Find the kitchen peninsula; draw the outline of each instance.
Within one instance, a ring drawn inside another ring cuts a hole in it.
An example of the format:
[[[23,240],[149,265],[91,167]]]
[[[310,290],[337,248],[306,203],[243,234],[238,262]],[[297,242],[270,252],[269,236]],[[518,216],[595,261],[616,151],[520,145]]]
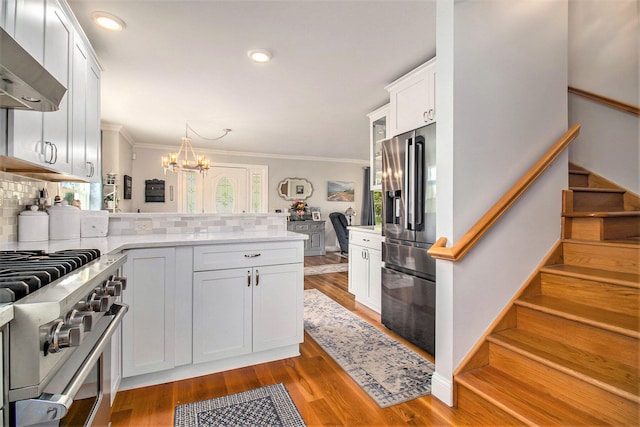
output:
[[[109,220],[109,236],[25,243],[9,242],[2,244],[3,249],[37,249],[49,252],[72,248],[95,248],[104,253],[124,253],[128,256],[122,272],[128,279],[128,287],[123,293],[123,302],[129,305],[130,309],[122,324],[122,338],[114,343],[115,354],[121,354],[122,389],[162,383],[299,355],[299,345],[303,340],[303,244],[307,236],[286,231],[286,216],[282,214],[251,214],[229,215],[173,214],[111,214]],[[118,373],[112,376],[112,390],[117,390]]]

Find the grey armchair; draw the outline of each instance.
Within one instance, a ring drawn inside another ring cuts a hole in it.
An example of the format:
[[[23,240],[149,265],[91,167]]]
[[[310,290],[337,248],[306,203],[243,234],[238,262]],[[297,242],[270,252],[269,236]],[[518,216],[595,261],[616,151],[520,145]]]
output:
[[[335,230],[337,238],[339,243],[340,249],[342,255],[348,256],[349,236],[347,228],[348,223],[345,215],[341,212],[333,212],[328,215]]]

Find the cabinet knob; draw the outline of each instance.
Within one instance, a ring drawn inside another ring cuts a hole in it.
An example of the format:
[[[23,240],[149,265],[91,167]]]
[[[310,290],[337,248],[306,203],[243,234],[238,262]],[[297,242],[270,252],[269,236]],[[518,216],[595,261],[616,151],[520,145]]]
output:
[[[259,284],[260,279],[259,270],[256,269],[256,286],[260,285]]]
[[[429,118],[429,112],[427,111],[426,110],[423,114],[423,120],[424,122],[428,122]]]
[[[249,269],[247,272],[247,286],[250,287],[251,285],[251,272]]]

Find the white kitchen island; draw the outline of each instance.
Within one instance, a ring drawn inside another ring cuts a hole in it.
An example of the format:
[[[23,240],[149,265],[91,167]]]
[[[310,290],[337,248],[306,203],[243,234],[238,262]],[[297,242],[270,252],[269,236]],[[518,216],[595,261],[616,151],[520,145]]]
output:
[[[24,243],[10,242],[1,245],[3,249],[40,249],[49,252],[72,248],[97,248],[103,253],[125,252],[128,257],[123,272],[128,278],[128,287],[123,293],[123,301],[131,307],[122,325],[121,346],[122,379],[120,390],[189,378],[299,355],[299,345],[303,340],[303,268],[305,235],[287,232],[283,224],[282,230],[244,230],[188,233],[119,235],[106,237]]]

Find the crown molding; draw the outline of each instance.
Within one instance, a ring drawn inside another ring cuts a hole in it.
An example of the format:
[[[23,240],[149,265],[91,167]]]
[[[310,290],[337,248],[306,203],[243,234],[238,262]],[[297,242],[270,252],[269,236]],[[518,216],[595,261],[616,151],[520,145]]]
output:
[[[131,147],[135,147],[135,142],[133,138],[124,127],[125,126],[121,125],[105,122],[101,122],[101,131],[109,131],[118,132],[125,140]]]

